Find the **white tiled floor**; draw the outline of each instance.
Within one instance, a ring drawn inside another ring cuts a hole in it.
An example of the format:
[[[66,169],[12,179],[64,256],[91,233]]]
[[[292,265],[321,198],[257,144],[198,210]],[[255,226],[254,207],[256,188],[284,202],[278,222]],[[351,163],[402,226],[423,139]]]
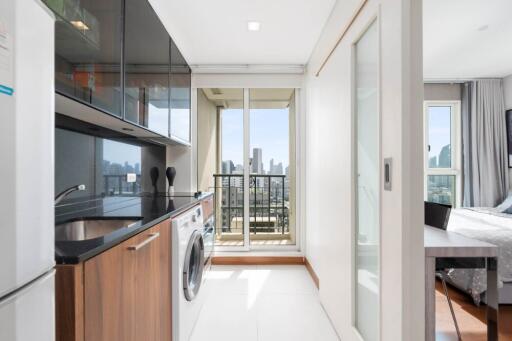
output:
[[[320,304],[316,288],[304,266],[214,266],[209,273],[206,286],[201,289],[206,295],[204,304],[192,334],[191,341],[335,341],[339,340]]]

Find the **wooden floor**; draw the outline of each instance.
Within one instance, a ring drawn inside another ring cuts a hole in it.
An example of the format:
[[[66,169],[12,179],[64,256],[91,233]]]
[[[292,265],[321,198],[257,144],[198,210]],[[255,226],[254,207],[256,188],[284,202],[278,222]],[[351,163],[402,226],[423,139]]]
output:
[[[479,307],[475,306],[469,296],[465,295],[457,290],[449,288],[450,295],[462,336],[462,341],[486,341],[486,321],[485,314],[486,308],[484,304]],[[457,336],[446,298],[443,293],[441,281],[437,281],[436,286],[436,341],[457,340]],[[500,305],[499,320],[500,341],[512,341],[512,305]]]

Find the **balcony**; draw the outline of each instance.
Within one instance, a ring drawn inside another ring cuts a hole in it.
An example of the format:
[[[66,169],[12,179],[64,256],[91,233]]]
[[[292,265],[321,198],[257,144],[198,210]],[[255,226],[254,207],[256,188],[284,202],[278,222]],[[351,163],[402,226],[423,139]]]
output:
[[[294,243],[291,238],[290,227],[289,187],[288,178],[284,175],[261,175],[251,174],[249,188],[249,228],[251,245],[289,245]],[[216,245],[225,246],[243,246],[244,234],[244,192],[243,188],[244,178],[243,174],[215,174],[216,214]]]
[[[104,195],[119,195],[128,194],[133,195],[141,192],[141,175],[139,174],[136,175],[136,182],[127,182],[127,177],[126,173],[121,175],[103,175],[104,183]]]

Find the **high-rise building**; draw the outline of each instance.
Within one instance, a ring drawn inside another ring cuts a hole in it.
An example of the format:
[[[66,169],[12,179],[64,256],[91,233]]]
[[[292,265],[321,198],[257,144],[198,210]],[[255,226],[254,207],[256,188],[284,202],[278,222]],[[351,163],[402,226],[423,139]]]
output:
[[[243,174],[243,165],[239,164],[237,164],[235,168],[235,171],[232,173],[239,174]]]
[[[283,165],[281,161],[280,163],[275,166],[274,167],[273,174],[279,175],[283,175]]]
[[[277,165],[273,163],[275,162],[274,159],[271,159],[270,162],[269,174],[272,175],[283,175],[283,166],[282,162],[278,163]]]
[[[262,148],[253,148],[253,155],[252,159],[251,172],[254,173],[259,174],[263,174],[262,152]]]
[[[439,154],[438,161],[438,167],[441,168],[450,168],[451,166],[451,145],[449,144],[444,146]]]
[[[222,174],[231,174],[232,172],[235,168],[234,164],[232,160],[222,161]]]

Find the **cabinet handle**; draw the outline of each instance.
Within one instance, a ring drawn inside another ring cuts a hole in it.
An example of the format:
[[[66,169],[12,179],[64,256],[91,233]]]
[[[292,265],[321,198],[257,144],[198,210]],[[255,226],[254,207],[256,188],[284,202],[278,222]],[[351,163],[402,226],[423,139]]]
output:
[[[156,239],[160,236],[160,233],[156,232],[158,233],[153,233],[149,234],[149,238],[148,238],[142,242],[134,246],[130,246],[129,245],[128,250],[136,251],[140,249],[151,242]]]

